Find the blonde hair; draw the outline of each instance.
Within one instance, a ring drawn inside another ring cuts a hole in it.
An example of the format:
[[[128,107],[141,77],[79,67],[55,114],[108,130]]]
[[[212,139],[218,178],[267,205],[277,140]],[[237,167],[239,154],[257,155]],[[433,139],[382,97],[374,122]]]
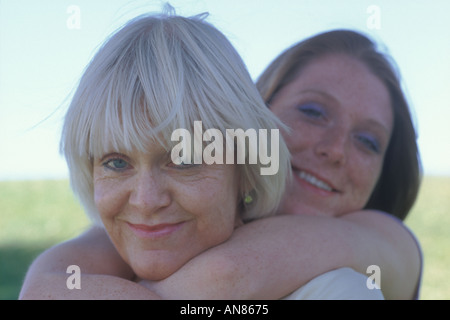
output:
[[[146,15],[135,18],[110,37],[99,50],[84,72],[65,117],[61,141],[61,150],[68,163],[71,185],[89,217],[97,224],[101,224],[94,200],[92,159],[101,156],[109,148],[145,151],[149,141],[157,139],[167,150],[172,144],[170,138],[172,132],[178,128],[192,128],[194,121],[201,120],[204,128],[216,128],[224,132],[228,128],[276,129],[282,125],[265,105],[238,53],[222,33],[205,21],[205,14],[188,18],[164,13],[156,15]],[[240,165],[242,180],[240,193],[243,197],[249,191],[254,201],[249,205],[242,204],[241,216],[245,221],[273,214],[280,202],[290,170],[288,149],[280,136],[279,147],[279,174],[262,176],[259,172],[261,165]]]

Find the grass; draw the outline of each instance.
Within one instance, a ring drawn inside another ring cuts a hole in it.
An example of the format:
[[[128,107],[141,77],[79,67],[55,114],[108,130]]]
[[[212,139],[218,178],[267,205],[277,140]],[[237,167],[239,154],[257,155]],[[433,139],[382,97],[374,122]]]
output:
[[[450,300],[450,195],[450,177],[426,177],[423,182],[418,199],[410,214],[406,219],[406,223],[416,235],[421,243],[424,257],[424,268],[421,294],[420,299],[446,300]]]
[[[81,209],[73,197],[67,181],[14,181],[0,183],[0,299],[17,299],[24,276],[29,265],[37,255],[49,246],[77,235],[88,225],[88,221]],[[425,262],[420,299],[450,299],[450,225],[450,178],[425,177],[418,201],[405,222],[417,236],[422,246]]]
[[[22,282],[29,265],[38,254],[50,246],[79,234],[88,224],[88,220],[72,195],[68,181],[14,181],[10,182],[0,182],[0,278],[0,299],[17,299]]]

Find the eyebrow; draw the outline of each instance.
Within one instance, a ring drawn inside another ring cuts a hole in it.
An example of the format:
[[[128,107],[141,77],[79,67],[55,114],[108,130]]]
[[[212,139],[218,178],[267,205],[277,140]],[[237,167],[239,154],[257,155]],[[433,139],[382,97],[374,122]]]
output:
[[[324,91],[315,89],[306,89],[301,91],[300,90],[299,94],[306,94],[310,93],[322,96],[328,100],[332,100],[336,103],[340,104],[338,99],[337,99],[332,95]],[[391,133],[389,129],[384,125],[380,122],[372,118],[367,119],[367,121],[369,125],[377,127],[384,131],[387,136],[389,137]]]
[[[391,134],[387,127],[378,121],[373,119],[369,119],[368,118],[367,123],[372,126],[380,129],[385,132],[385,133],[389,138]]]
[[[319,90],[315,89],[306,89],[299,92],[297,93],[300,94],[306,94],[311,93],[322,96],[328,99],[328,100],[332,100],[336,102],[338,102],[338,101],[335,97],[324,91]]]

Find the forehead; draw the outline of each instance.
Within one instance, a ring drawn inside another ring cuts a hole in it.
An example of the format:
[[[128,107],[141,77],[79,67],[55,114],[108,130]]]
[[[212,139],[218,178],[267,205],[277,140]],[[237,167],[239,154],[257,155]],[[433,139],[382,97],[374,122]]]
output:
[[[379,122],[389,128],[392,126],[393,118],[393,113],[389,93],[386,87],[381,80],[377,77],[361,62],[349,56],[336,54],[323,57],[309,63],[286,88],[286,92],[292,97],[301,95],[307,92],[318,92],[341,108],[358,115],[366,117]]]

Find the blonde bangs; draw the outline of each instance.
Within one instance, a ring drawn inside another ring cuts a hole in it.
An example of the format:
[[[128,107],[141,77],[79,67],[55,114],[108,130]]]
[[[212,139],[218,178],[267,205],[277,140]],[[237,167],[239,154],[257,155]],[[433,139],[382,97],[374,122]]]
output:
[[[129,151],[133,150],[146,151],[151,142],[157,141],[168,150],[172,147],[171,134],[175,129],[183,128],[193,132],[194,121],[201,120],[205,129],[213,128],[221,130],[224,134],[227,128],[260,127],[255,123],[249,124],[241,110],[242,97],[236,95],[236,88],[231,88],[230,83],[221,79],[223,70],[218,70],[216,66],[221,59],[213,57],[216,63],[211,63],[211,57],[205,56],[205,52],[199,45],[202,40],[192,39],[192,33],[182,37],[179,33],[183,31],[183,25],[170,25],[171,28],[179,27],[170,33],[173,37],[167,36],[163,21],[154,21],[152,27],[147,26],[146,30],[140,29],[141,35],[133,35],[134,38],[116,60],[113,66],[103,72],[103,78],[95,85],[100,96],[92,100],[88,108],[90,120],[90,128],[86,128],[89,133],[88,150],[90,156],[97,157],[111,149]],[[236,112],[242,114],[236,118]],[[85,139],[79,139],[80,143]]]
[[[109,39],[96,55],[85,71],[66,115],[61,142],[61,148],[68,163],[72,187],[91,218],[100,224],[93,196],[92,159],[97,159],[110,152],[127,152],[138,151],[149,154],[149,148],[157,141],[169,152],[177,142],[171,140],[173,131],[182,128],[194,133],[194,121],[201,121],[203,130],[218,129],[226,136],[226,129],[270,129],[285,128],[266,106],[253,83],[242,60],[227,39],[215,28],[203,21],[201,17],[184,18],[176,16],[151,16],[137,18],[131,21]],[[253,191],[255,200],[252,206],[245,209],[243,216],[246,220],[260,217],[274,212],[281,198],[290,167],[288,151],[282,138],[280,144],[280,172],[273,176],[259,176],[260,165],[241,165],[243,173],[241,192]]]

